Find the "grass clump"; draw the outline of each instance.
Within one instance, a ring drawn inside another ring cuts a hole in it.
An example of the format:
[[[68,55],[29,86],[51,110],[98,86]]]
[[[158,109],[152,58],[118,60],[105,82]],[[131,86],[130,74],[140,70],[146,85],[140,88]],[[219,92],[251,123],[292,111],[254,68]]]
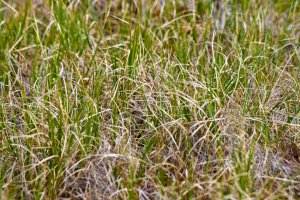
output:
[[[0,2],[0,196],[4,199],[296,199],[300,198],[300,139],[299,135],[300,117],[300,52],[299,48],[300,6],[297,1],[238,1],[234,0],[172,1],[122,1],[118,0],[102,1],[47,1],[39,0],[23,1],[5,0]]]

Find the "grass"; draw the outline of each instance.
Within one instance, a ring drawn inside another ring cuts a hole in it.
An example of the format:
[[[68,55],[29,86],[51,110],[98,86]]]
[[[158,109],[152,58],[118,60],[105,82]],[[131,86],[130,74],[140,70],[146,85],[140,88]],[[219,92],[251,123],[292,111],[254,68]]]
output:
[[[300,199],[300,52],[299,48],[300,6],[298,1],[227,0],[214,2],[209,0],[181,1],[130,1],[108,0],[91,1],[35,0],[28,1],[0,0],[0,196],[4,199]]]

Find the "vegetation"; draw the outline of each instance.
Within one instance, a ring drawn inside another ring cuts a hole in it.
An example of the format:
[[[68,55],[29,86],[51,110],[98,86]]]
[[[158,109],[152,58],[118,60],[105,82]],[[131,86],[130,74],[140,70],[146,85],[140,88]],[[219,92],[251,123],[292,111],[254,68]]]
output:
[[[170,1],[120,0],[0,0],[0,196],[4,199],[300,199],[300,52],[300,5],[298,0],[215,0],[174,0]]]

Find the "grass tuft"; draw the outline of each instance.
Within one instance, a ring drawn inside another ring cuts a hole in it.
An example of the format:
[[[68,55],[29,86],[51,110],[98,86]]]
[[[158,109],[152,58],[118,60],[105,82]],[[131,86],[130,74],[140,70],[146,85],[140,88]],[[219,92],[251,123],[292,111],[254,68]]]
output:
[[[300,105],[300,39],[300,5],[298,1],[224,0],[125,1],[117,0],[67,0],[48,1],[40,0],[1,0],[0,6],[0,199],[300,199],[300,193]]]

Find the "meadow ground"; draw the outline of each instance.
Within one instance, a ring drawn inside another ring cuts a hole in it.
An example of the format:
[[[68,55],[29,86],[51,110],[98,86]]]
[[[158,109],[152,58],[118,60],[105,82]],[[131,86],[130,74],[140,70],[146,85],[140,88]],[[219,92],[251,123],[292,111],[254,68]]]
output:
[[[213,199],[300,199],[300,38],[300,3],[296,0],[215,0],[158,0],[154,1],[136,0],[30,0],[0,0],[0,199]]]

